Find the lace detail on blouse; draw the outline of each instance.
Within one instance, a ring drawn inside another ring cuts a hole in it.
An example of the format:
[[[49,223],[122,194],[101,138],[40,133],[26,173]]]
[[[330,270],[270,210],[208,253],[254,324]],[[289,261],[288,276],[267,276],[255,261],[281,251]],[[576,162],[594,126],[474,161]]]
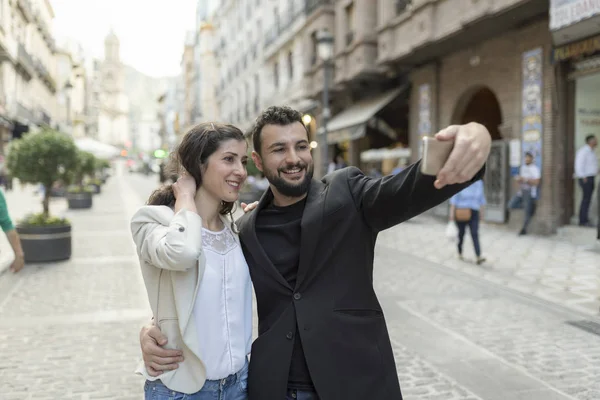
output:
[[[233,234],[229,228],[225,227],[222,231],[218,232],[214,232],[204,228],[202,230],[202,245],[205,250],[210,250],[217,253],[221,254],[225,254],[227,253],[236,247],[237,243]]]

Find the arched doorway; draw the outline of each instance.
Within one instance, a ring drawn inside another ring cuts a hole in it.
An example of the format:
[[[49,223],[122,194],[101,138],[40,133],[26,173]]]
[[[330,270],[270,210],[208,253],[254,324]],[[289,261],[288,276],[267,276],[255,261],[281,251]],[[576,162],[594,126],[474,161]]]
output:
[[[494,92],[486,86],[473,87],[463,94],[456,106],[452,120],[456,124],[463,124],[474,122],[484,125],[490,133],[494,142],[486,166],[486,172],[484,180],[487,203],[485,217],[486,221],[504,223],[506,219],[506,206],[508,194],[508,179],[509,173],[507,145],[502,139],[500,128],[503,122],[500,104]]]
[[[456,107],[453,122],[459,124],[465,124],[471,122],[477,122],[485,126],[491,134],[493,140],[501,140],[502,138],[499,128],[502,123],[502,115],[500,105],[494,92],[487,87],[475,87],[463,94]]]

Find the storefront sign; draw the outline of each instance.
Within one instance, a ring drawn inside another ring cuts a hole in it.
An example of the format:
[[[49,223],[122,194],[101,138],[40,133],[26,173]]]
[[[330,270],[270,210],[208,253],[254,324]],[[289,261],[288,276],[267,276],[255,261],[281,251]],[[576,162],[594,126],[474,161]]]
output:
[[[550,30],[553,31],[573,24],[580,21],[591,17],[600,13],[600,0],[552,0],[550,7]]]
[[[588,56],[600,51],[600,35],[563,46],[554,49],[552,55],[552,62],[562,61],[570,59],[575,59]]]
[[[419,120],[418,124],[419,144],[419,155],[422,156],[422,140],[423,136],[431,135],[432,126],[431,121],[431,90],[429,84],[423,84],[419,86]]]
[[[542,160],[542,102],[543,96],[542,63],[542,48],[539,48],[523,53],[522,78],[522,146],[521,150],[523,155],[522,160],[524,160],[524,154],[529,153],[533,154],[535,161],[541,172]]]

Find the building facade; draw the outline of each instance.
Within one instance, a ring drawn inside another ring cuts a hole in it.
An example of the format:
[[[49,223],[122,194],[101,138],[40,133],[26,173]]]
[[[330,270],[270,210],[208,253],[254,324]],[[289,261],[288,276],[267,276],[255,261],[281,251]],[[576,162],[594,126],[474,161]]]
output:
[[[6,141],[13,137],[18,138],[25,132],[45,126],[51,126],[56,117],[57,110],[56,97],[57,88],[56,84],[55,43],[52,34],[53,10],[48,0],[22,0],[16,1],[0,0],[0,70],[0,131],[2,135],[0,142],[0,152],[2,152]]]
[[[561,135],[562,165],[565,169],[557,172],[564,183],[563,190],[557,193],[558,200],[562,206],[560,217],[561,223],[576,222],[582,195],[575,179],[573,180],[575,152],[585,144],[585,136],[593,134],[600,140],[600,1],[565,0],[559,1],[553,0],[550,6],[550,29],[554,46],[550,57],[558,78],[557,87],[557,129]],[[592,220],[598,219],[600,212],[598,208],[598,190],[593,197],[590,214]],[[596,154],[600,159],[600,150],[596,147]]]
[[[580,194],[572,177],[575,152],[589,133],[599,136],[600,116],[595,99],[600,91],[600,11],[597,3],[583,0],[478,0],[377,0],[261,0],[257,1],[222,0],[214,16],[219,74],[217,97],[221,118],[248,129],[258,110],[272,104],[288,104],[310,115],[311,138],[317,140],[319,132],[327,132],[328,157],[341,155],[349,164],[386,174],[395,168],[420,157],[422,138],[450,125],[474,121],[484,124],[492,134],[493,145],[485,180],[489,205],[486,220],[498,223],[508,223],[506,204],[517,189],[513,182],[527,152],[533,153],[543,175],[533,231],[549,235],[571,220],[576,212]],[[329,64],[318,58],[316,32],[325,28],[334,34],[334,58]],[[324,72],[333,65],[328,83],[330,117],[325,127],[321,100],[326,81]],[[447,217],[448,205],[441,205],[433,213]],[[316,166],[321,166],[320,151],[314,153]]]
[[[184,49],[180,65],[183,82],[183,107],[182,112],[180,115],[180,124],[181,130],[180,134],[184,134],[194,123],[194,118],[196,114],[195,102],[197,95],[197,72],[195,52],[196,36],[195,32],[189,30],[186,34],[184,45]]]

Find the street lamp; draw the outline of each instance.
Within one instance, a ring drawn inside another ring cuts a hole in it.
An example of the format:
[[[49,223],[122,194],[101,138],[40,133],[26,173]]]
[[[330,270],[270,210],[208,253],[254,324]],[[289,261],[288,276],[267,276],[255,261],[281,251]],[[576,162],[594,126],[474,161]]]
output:
[[[66,99],[66,114],[67,121],[66,121],[69,128],[70,130],[71,128],[72,123],[71,114],[71,95],[73,87],[73,86],[70,81],[67,81],[63,89]],[[70,133],[72,136],[73,132],[72,131],[68,133]]]
[[[331,63],[333,57],[334,47],[334,37],[326,28],[318,31],[316,35],[317,43],[317,53],[323,64],[324,86],[322,96],[322,124],[321,131],[322,173],[322,177],[327,173],[329,157],[327,137],[327,125],[330,117],[329,98],[329,86]]]

